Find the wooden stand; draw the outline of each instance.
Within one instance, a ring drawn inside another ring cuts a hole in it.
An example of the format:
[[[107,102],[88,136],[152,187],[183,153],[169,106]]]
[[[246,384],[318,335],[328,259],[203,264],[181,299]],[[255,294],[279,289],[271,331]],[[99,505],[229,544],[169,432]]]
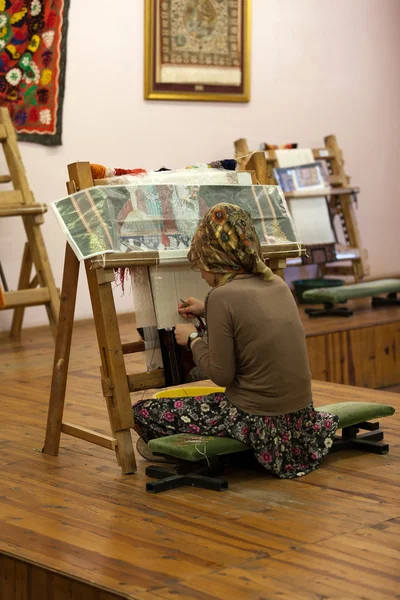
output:
[[[144,342],[134,342],[121,345],[116,311],[111,286],[115,279],[114,269],[159,264],[158,252],[124,253],[107,254],[104,259],[95,258],[85,261],[86,272],[101,360],[101,379],[103,394],[107,404],[112,436],[107,436],[63,421],[63,414],[69,362],[80,263],[68,243],[66,247],[61,299],[60,314],[58,323],[46,436],[43,452],[54,456],[58,455],[61,433],[68,434],[115,451],[117,460],[124,474],[136,472],[136,465],[130,430],[133,426],[133,414],[129,393],[140,390],[164,387],[165,382],[163,369],[131,375],[127,375],[125,366],[124,355],[144,351]],[[70,180],[67,184],[67,190],[71,193],[99,184],[105,184],[104,180],[93,180],[89,163],[74,163],[68,166]],[[269,245],[264,255],[272,270],[281,276],[286,263],[286,258],[300,255],[298,243],[278,246]]]
[[[59,306],[59,296],[52,273],[40,226],[43,222],[43,215],[47,210],[46,205],[37,204],[30,189],[18,148],[16,134],[7,108],[3,107],[0,110],[0,141],[2,145],[10,174],[0,176],[0,183],[12,183],[14,190],[0,192],[0,217],[22,216],[27,239],[24,250],[17,292],[4,290],[4,309],[15,309],[10,333],[11,337],[18,337],[21,331],[25,307],[45,304],[51,328],[55,337]],[[32,265],[37,272],[31,280]]]
[[[350,187],[350,177],[345,173],[343,154],[334,135],[330,135],[324,138],[325,147],[312,149],[315,160],[322,160],[326,161],[329,173],[329,182],[332,188],[328,197],[330,211],[332,216],[337,215],[339,216],[346,244],[351,249],[355,251],[356,257],[347,260],[351,260],[351,266],[345,266],[339,261],[333,264],[320,266],[323,275],[336,275],[353,276],[356,282],[362,280],[369,273],[366,250],[362,246],[354,208],[354,199],[360,188]],[[277,185],[276,179],[273,174],[273,169],[279,166],[274,150],[255,152],[250,152],[246,139],[239,139],[234,142],[235,152],[239,165],[240,170],[254,170],[259,183],[265,185]],[[320,192],[312,193],[296,193],[284,194],[287,199],[316,196],[321,196]]]

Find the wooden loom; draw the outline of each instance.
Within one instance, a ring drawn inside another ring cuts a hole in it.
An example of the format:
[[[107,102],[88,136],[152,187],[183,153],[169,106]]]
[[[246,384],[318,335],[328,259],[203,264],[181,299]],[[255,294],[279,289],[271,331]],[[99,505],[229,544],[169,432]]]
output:
[[[29,186],[18,147],[16,134],[7,108],[3,107],[0,110],[0,139],[10,174],[0,176],[0,184],[12,183],[14,190],[0,192],[0,217],[11,217],[18,216],[22,217],[27,239],[25,244],[17,291],[8,291],[6,288],[2,294],[2,304],[1,309],[14,309],[14,313],[10,333],[11,337],[18,337],[21,331],[25,308],[30,306],[45,305],[53,335],[55,336],[59,307],[59,295],[56,287],[44,241],[40,227],[43,223],[43,214],[48,210],[46,205],[36,203]],[[31,273],[33,264],[37,272],[31,280]]]
[[[329,173],[329,182],[332,188],[328,197],[328,203],[331,217],[338,214],[346,243],[345,253],[352,257],[340,260],[340,252],[334,264],[320,266],[323,275],[336,275],[353,276],[356,282],[362,280],[369,272],[367,261],[367,251],[363,249],[357,223],[354,207],[354,199],[360,188],[350,186],[350,178],[345,172],[343,154],[334,135],[330,135],[324,138],[325,147],[312,149],[315,160],[325,160]],[[249,149],[246,139],[239,139],[234,142],[236,156],[241,170],[252,170],[256,172],[257,181],[262,184],[276,185],[276,180],[273,173],[273,168],[279,167],[275,151],[271,150],[252,153]],[[322,192],[315,191],[306,193],[296,192],[285,193],[286,200],[303,198],[320,197]],[[351,260],[351,266],[342,265],[343,260]]]
[[[53,456],[58,455],[61,433],[73,436],[115,451],[117,460],[124,474],[136,472],[136,465],[130,430],[133,426],[133,416],[130,397],[130,393],[140,390],[163,387],[165,382],[163,369],[132,375],[126,373],[124,355],[144,351],[146,346],[143,341],[122,344],[120,336],[112,289],[115,278],[114,268],[148,267],[159,264],[160,258],[158,251],[116,253],[108,254],[103,258],[94,258],[85,261],[85,266],[101,360],[101,382],[103,394],[107,405],[111,429],[111,437],[63,421],[63,414],[65,398],[80,262],[67,242],[66,246],[59,321],[58,323],[51,389],[45,442],[43,452]],[[282,277],[287,258],[299,256],[299,252],[304,252],[296,242],[292,244],[272,245],[264,246],[264,257],[273,271]],[[79,162],[68,165],[69,178],[67,189],[70,194],[96,185],[103,185],[106,180],[93,180],[89,162]]]

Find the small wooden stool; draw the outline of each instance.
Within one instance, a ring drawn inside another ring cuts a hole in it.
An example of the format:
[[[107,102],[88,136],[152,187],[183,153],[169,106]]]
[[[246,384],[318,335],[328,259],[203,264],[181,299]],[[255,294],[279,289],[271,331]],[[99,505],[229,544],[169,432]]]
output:
[[[253,454],[251,448],[235,439],[222,437],[185,434],[177,434],[151,440],[148,445],[153,454],[177,461],[172,469],[156,466],[148,466],[145,473],[158,481],[146,483],[146,490],[151,493],[158,493],[186,485],[218,491],[228,490],[228,481],[214,478],[224,474],[224,465],[244,466]],[[370,423],[370,420],[390,416],[396,411],[391,405],[359,402],[345,402],[322,406],[315,410],[339,416],[339,429],[343,430],[341,436],[335,437],[331,451],[336,451],[352,449],[379,454],[386,454],[389,450],[389,444],[381,443],[385,435],[379,428],[379,422]],[[360,435],[360,430],[364,430],[368,432]]]

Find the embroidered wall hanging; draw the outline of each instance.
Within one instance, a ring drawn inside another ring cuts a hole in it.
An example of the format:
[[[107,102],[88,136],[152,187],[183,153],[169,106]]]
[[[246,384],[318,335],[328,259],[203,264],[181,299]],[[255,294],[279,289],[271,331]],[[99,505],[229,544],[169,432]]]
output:
[[[62,145],[62,111],[65,82],[66,56],[66,40],[67,36],[69,0],[0,0],[0,105],[8,107],[20,140],[39,143],[46,145]]]
[[[145,0],[145,98],[149,100],[185,100],[235,102],[248,102],[250,98],[250,20],[251,0]]]

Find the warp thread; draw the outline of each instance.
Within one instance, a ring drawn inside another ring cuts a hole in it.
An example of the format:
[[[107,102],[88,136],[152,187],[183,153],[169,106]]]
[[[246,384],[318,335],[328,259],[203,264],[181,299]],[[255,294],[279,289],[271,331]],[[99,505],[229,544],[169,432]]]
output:
[[[121,285],[122,293],[124,294],[125,283],[129,278],[129,268],[125,267],[114,268],[115,277],[115,281],[117,286]]]

